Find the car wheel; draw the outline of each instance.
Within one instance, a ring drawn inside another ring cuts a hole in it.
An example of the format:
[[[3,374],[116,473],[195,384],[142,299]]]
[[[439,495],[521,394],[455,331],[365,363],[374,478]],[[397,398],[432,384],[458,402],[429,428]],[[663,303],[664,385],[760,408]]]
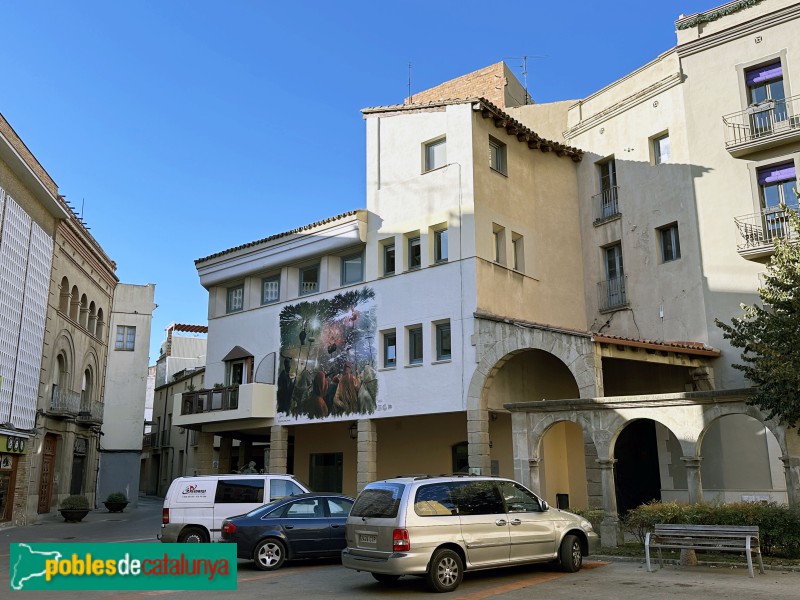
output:
[[[463,579],[463,563],[461,558],[455,551],[444,548],[436,551],[431,560],[429,569],[426,576],[429,585],[432,590],[436,592],[450,592],[456,589]]]
[[[286,549],[281,541],[274,539],[262,540],[255,548],[253,558],[255,565],[259,570],[268,571],[277,569],[282,566],[286,558]]]
[[[582,553],[580,541],[576,536],[569,534],[563,540],[559,552],[559,562],[562,570],[572,573],[580,570],[582,565]]]
[[[180,533],[177,540],[180,543],[206,543],[210,541],[207,533],[204,529],[197,527],[186,527]]]
[[[389,585],[394,583],[398,580],[400,576],[396,575],[392,575],[377,573],[372,573],[373,578],[378,582],[383,585]]]

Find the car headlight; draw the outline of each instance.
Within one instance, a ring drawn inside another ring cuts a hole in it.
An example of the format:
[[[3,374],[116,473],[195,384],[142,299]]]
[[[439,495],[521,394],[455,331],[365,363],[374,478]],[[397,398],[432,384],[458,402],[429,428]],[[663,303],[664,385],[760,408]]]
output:
[[[583,520],[580,522],[580,526],[583,530],[588,531],[592,531],[592,527],[591,523],[587,520]]]

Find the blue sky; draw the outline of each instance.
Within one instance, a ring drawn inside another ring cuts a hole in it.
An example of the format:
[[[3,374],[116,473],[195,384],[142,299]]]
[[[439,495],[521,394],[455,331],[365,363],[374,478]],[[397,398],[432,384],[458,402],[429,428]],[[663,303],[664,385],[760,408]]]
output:
[[[171,322],[207,324],[207,292],[199,285],[194,259],[365,205],[364,125],[359,108],[401,102],[407,94],[408,63],[412,63],[412,93],[504,59],[522,80],[519,56],[528,55],[528,87],[536,102],[583,98],[675,45],[674,20],[682,13],[688,15],[716,7],[712,1],[522,2],[298,2],[174,0],[82,1],[0,0],[2,92],[0,110],[48,171],[116,265],[120,281],[135,284],[155,283],[157,308],[154,314],[149,361],[154,362],[166,327]]]

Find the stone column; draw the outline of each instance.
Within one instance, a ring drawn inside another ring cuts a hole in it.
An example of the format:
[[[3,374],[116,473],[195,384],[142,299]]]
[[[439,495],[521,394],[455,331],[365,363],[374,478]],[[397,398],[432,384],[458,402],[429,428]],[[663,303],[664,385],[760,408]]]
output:
[[[787,495],[787,499],[789,506],[798,506],[800,503],[800,458],[792,458],[789,454],[779,457],[783,463],[785,475]]]
[[[538,488],[533,486],[530,475],[529,466],[530,451],[528,437],[528,413],[520,412],[511,412],[511,419],[512,453],[513,460],[514,478],[528,488],[538,492]]]
[[[231,461],[232,445],[233,439],[229,437],[220,437],[220,444],[218,468],[218,472],[222,474],[231,473]]]
[[[288,442],[289,434],[288,427],[280,425],[273,425],[270,429],[270,446],[268,472],[276,474],[283,474],[287,473],[288,448]]]
[[[532,458],[528,460],[528,474],[529,484],[526,484],[531,490],[543,497],[543,490],[541,489],[540,472],[540,462],[538,458]]]
[[[604,518],[601,524],[601,545],[605,547],[615,547],[622,543],[622,536],[619,521],[615,489],[614,466],[616,459],[597,459],[596,462],[599,466],[601,471],[601,478],[603,501]]]
[[[363,419],[358,421],[357,452],[356,492],[360,492],[367,484],[377,479],[377,430],[375,421],[370,419]]]
[[[703,457],[684,456],[679,459],[684,462],[686,470],[688,493],[688,500],[690,504],[695,504],[703,501],[703,495],[700,466]]]
[[[197,447],[197,451],[195,464],[199,475],[213,474],[214,438],[214,434],[209,432],[198,432]],[[165,464],[162,468],[166,468]]]
[[[469,469],[471,474],[487,475],[491,474],[490,446],[489,433],[489,412],[487,408],[468,410],[467,417],[468,457]]]

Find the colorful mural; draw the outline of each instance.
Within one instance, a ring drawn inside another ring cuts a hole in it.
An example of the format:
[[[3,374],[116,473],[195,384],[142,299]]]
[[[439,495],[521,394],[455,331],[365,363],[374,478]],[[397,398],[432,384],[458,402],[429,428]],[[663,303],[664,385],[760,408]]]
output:
[[[376,318],[375,293],[372,288],[364,288],[335,295],[331,298],[286,306],[280,313],[281,346],[277,396],[277,410],[279,414],[297,418],[323,419],[327,417],[375,413],[378,388],[376,370]]]

